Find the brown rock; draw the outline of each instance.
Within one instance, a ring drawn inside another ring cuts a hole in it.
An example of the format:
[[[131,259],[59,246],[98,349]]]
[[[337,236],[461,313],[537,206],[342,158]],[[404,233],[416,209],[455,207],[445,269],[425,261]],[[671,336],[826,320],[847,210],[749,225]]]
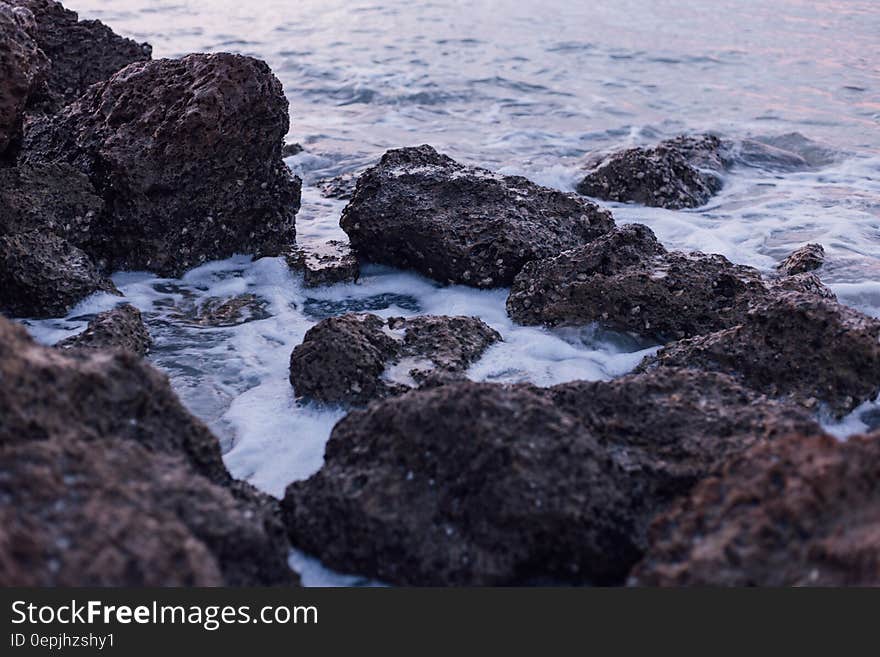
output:
[[[578,325],[597,322],[614,329],[658,337],[662,340],[696,335],[733,326],[741,322],[752,305],[767,299],[769,292],[757,270],[730,263],[724,256],[695,253],[667,252],[647,226],[633,224],[617,228],[589,244],[548,259],[529,262],[515,279],[507,303],[508,314],[517,322],[529,325]]]
[[[360,176],[353,197],[344,211],[340,222],[358,256],[368,261],[415,270],[436,280],[488,288],[508,285],[527,261],[559,254],[562,250],[580,246],[607,232],[614,224],[610,213],[583,199],[536,185],[522,177],[505,177],[480,168],[461,165],[428,145],[387,151],[379,163]]]
[[[142,357],[145,356],[152,342],[139,310],[132,306],[126,304],[98,314],[89,323],[86,329],[81,333],[59,342],[56,347],[62,349],[80,348],[85,349],[122,349]]]
[[[730,457],[756,443],[792,431],[821,432],[803,411],[766,400],[722,375],[672,370],[610,382],[564,384],[551,389],[467,382],[414,391],[355,410],[337,424],[327,445],[323,469],[309,479],[288,486],[282,507],[292,542],[338,570],[362,573],[390,583],[412,585],[488,585],[551,582],[609,584],[621,582],[644,548],[646,527],[653,515]]]
[[[359,276],[359,265],[355,255],[348,244],[340,241],[333,240],[320,244],[297,245],[285,256],[291,270],[303,273],[303,279],[305,287],[318,287],[343,282],[356,282]]]
[[[706,480],[655,521],[650,533],[650,547],[645,558],[633,571],[631,584],[653,586],[880,586],[880,433],[839,442],[830,436],[810,437],[795,436],[759,446],[731,460],[721,473]]]
[[[4,236],[0,235],[0,310],[15,316],[32,317],[48,317],[63,316],[81,300],[98,291],[118,293],[112,282],[100,273],[86,254],[60,237],[48,232],[36,230],[30,232]]]
[[[29,163],[70,163],[86,175],[107,204],[107,220],[94,225],[84,250],[96,259],[106,261],[108,269],[146,269],[173,276],[205,261],[243,253],[278,255],[295,238],[294,217],[299,205],[300,185],[281,160],[281,145],[289,127],[288,104],[279,82],[265,63],[248,57],[220,53],[132,64],[106,81],[98,83],[52,118],[31,123],[25,137],[24,159]]]
[[[661,366],[689,367],[730,374],[749,386],[773,397],[790,399],[811,408],[821,405],[835,416],[842,416],[864,401],[874,399],[880,392],[880,322],[833,301],[813,294],[786,292],[777,295],[769,302],[750,311],[740,326],[670,344],[641,364],[643,369]]]
[[[383,319],[373,314],[348,314],[325,319],[307,332],[303,342],[291,354],[290,379],[297,395],[328,403],[364,404],[371,400],[399,394],[435,379],[462,378],[467,367],[481,356],[488,347],[501,340],[501,336],[477,318],[434,316]]]

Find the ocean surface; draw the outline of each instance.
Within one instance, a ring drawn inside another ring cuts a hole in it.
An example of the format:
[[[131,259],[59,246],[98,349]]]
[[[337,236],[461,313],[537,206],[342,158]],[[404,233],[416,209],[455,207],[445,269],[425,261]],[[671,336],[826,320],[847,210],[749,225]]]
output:
[[[679,212],[608,203],[619,223],[638,221],[650,225],[667,247],[718,253],[769,272],[787,253],[811,240],[824,244],[829,258],[821,275],[845,303],[880,317],[880,4],[875,0],[742,0],[474,1],[218,0],[70,0],[65,4],[85,18],[98,18],[123,35],[153,43],[155,57],[175,57],[191,52],[238,52],[266,59],[283,83],[292,108],[289,141],[302,143],[304,152],[286,161],[306,182],[297,228],[302,242],[344,236],[337,224],[344,202],[323,199],[313,184],[323,178],[365,168],[388,148],[428,143],[458,159],[571,192],[590,152],[657,141],[683,132],[712,131],[732,140],[754,137],[776,139],[795,132],[817,143],[794,144],[802,154],[822,153],[813,168],[796,171],[761,168],[743,160],[728,174],[724,190],[705,207]],[[150,359],[168,374],[183,402],[221,436],[227,465],[234,474],[279,497],[289,482],[309,476],[321,466],[325,441],[342,411],[298,402],[288,381],[289,354],[307,330],[323,317],[351,310],[369,310],[383,316],[432,313],[478,315],[505,338],[468,372],[472,379],[550,384],[575,379],[606,379],[628,372],[653,346],[591,328],[552,331],[514,326],[504,314],[505,290],[479,291],[460,286],[442,287],[415,274],[382,267],[367,267],[359,284],[307,290],[281,259],[239,257],[204,265],[179,279],[160,279],[148,273],[120,272],[113,278],[128,300],[143,311],[156,344]],[[112,307],[120,299],[101,294],[82,302],[67,319],[28,323],[39,340],[50,343],[82,330],[90,314]],[[196,321],[201,306],[244,293],[256,295],[260,306],[236,326],[207,327]],[[294,553],[291,562],[309,585],[361,583],[358,577],[330,573],[305,554]],[[868,403],[831,429],[841,437],[880,423],[880,403]]]

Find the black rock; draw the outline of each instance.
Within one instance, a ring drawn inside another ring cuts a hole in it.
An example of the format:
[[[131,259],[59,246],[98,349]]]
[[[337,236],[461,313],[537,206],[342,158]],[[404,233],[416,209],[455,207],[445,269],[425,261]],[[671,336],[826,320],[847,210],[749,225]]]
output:
[[[611,213],[583,199],[536,185],[524,178],[502,176],[483,169],[463,165],[425,145],[388,151],[379,163],[359,177],[354,195],[342,214],[341,225],[348,235],[355,253],[366,260],[403,268],[410,268],[442,282],[460,283],[485,288],[509,285],[526,262],[585,244],[610,230],[614,225]]]

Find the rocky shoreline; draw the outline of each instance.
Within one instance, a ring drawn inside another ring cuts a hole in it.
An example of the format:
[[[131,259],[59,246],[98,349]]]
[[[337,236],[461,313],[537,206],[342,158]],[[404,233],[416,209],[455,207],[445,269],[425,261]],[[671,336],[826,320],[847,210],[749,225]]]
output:
[[[328,317],[313,326],[290,355],[289,380],[296,398],[345,410],[326,446],[324,467],[276,500],[228,474],[218,438],[180,403],[166,377],[146,361],[152,341],[142,315],[127,303],[92,317],[85,331],[50,347],[38,346],[21,326],[0,315],[0,585],[293,586],[300,582],[287,563],[291,546],[304,550],[330,567],[401,585],[880,585],[880,432],[839,441],[823,433],[821,419],[842,416],[880,395],[880,322],[840,303],[822,281],[824,248],[807,243],[767,275],[712,253],[670,251],[642,224],[618,225],[600,199],[676,210],[701,206],[721,189],[734,152],[793,171],[817,164],[756,139],[734,144],[713,135],[684,135],[655,145],[593,157],[573,194],[457,162],[427,145],[393,149],[357,177],[322,183],[326,194],[346,200],[340,224],[350,243],[298,244],[296,226],[302,183],[286,166],[289,107],[280,82],[262,60],[225,53],[153,60],[150,47],[119,36],[98,21],[84,21],[52,0],[0,0],[0,61],[5,82],[0,104],[0,311],[10,318],[62,317],[94,292],[120,294],[109,277],[118,270],[144,270],[175,277],[203,263],[239,254],[282,257],[307,288],[358,282],[360,266],[372,263],[413,271],[440,284],[506,290],[508,317],[524,326],[577,327],[593,324],[662,346],[632,373],[610,381],[573,381],[550,387],[468,381],[466,370],[506,337],[476,317],[463,314],[387,317],[361,312]],[[180,318],[199,325],[219,326],[261,316],[260,299],[241,293]]]

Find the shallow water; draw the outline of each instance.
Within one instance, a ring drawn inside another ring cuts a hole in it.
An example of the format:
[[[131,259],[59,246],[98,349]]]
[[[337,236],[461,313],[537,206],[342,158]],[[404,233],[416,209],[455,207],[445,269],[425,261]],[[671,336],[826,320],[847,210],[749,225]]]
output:
[[[546,185],[572,191],[589,151],[655,141],[682,132],[712,130],[732,139],[799,132],[829,148],[832,161],[809,171],[767,170],[740,162],[728,176],[724,191],[703,208],[680,212],[610,204],[619,223],[638,221],[649,224],[668,247],[716,252],[768,271],[786,254],[809,240],[823,243],[830,257],[822,276],[846,303],[880,317],[880,12],[875,1],[631,0],[585,3],[556,0],[533,3],[511,0],[410,2],[321,0],[232,2],[228,0],[72,0],[66,4],[86,18],[100,18],[122,34],[153,43],[157,58],[197,51],[237,51],[266,59],[284,84],[291,105],[292,127],[288,140],[303,143],[305,151],[287,161],[305,180],[303,209],[296,222],[301,241],[338,237],[341,202],[322,199],[311,184],[322,178],[365,167],[389,147],[429,143],[463,161],[521,175]],[[290,351],[319,318],[355,308],[386,316],[428,313],[479,315],[505,337],[468,374],[477,380],[526,381],[546,385],[567,380],[609,378],[630,370],[646,352],[641,346],[590,330],[554,332],[514,326],[503,311],[506,292],[440,286],[413,274],[373,266],[357,284],[308,291],[280,260],[239,257],[206,265],[175,281],[137,273],[117,273],[116,284],[145,314],[156,343],[151,359],[168,374],[184,402],[220,434],[230,470],[273,494],[320,468],[325,440],[342,411],[298,403],[287,380]],[[190,321],[203,303],[244,293],[256,294],[263,308],[240,325],[211,328]],[[83,329],[85,317],[119,302],[105,294],[85,301],[67,319],[31,323],[32,332],[47,344]],[[873,402],[831,429],[842,437],[880,422],[880,405]],[[358,579],[335,579],[301,554],[292,561],[308,583],[355,583]]]

